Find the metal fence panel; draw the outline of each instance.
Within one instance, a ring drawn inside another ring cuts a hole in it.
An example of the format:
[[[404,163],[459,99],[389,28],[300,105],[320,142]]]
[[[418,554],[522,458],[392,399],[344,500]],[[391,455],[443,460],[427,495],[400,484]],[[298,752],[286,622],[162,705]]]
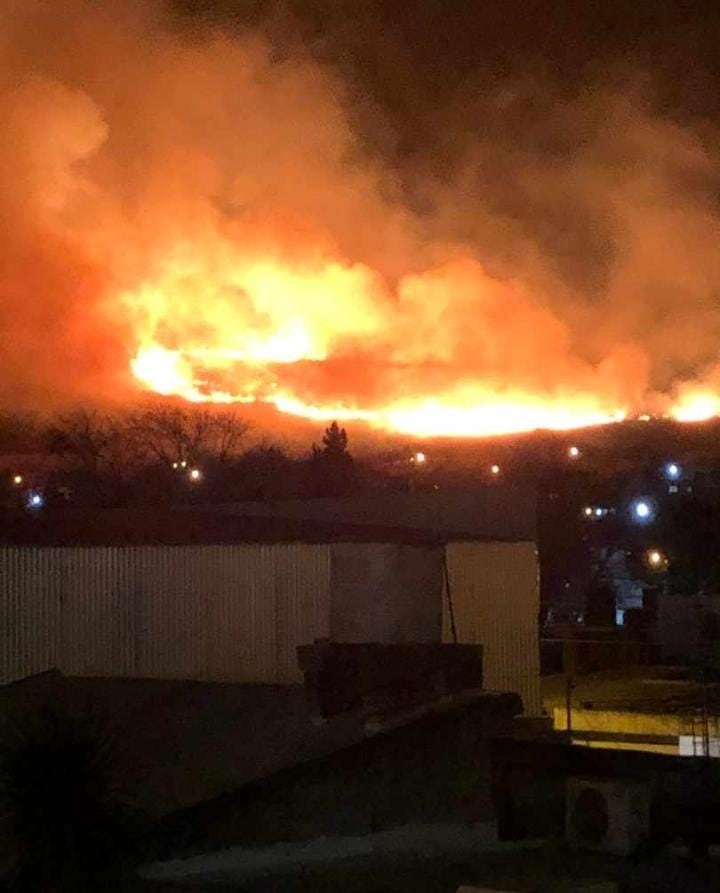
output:
[[[277,649],[275,662],[278,683],[300,682],[303,676],[298,672],[296,647],[300,644],[310,644],[317,639],[330,637],[330,585],[331,549],[329,545],[313,546],[293,545],[287,547],[281,559],[275,561],[276,639]],[[317,581],[323,581],[322,587],[317,585]]]
[[[450,543],[447,547],[448,576],[459,643],[481,643],[484,647],[484,687],[494,690],[516,691],[522,696],[527,716],[541,715],[539,640],[538,622],[539,596],[537,552],[534,543]],[[444,603],[443,641],[452,641],[447,596]]]
[[[179,546],[175,547],[0,548],[0,682],[7,682],[54,667],[71,674],[175,678],[277,683],[301,681],[294,652],[297,646],[329,635],[330,552],[326,545],[277,545]]]
[[[61,657],[62,640],[61,623],[62,588],[63,580],[62,566],[58,561],[60,549],[41,549],[4,549],[0,571],[0,670],[2,681],[10,681],[24,675],[36,673],[57,665]],[[46,566],[59,565],[55,573],[47,574]]]

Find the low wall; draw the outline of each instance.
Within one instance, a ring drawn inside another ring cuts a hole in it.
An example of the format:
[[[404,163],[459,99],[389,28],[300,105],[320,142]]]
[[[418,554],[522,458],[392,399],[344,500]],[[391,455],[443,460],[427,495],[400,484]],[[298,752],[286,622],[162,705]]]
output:
[[[178,853],[178,834],[184,829],[191,835],[182,842],[187,849],[209,849],[236,844],[258,846],[326,837],[361,836],[408,825],[451,824],[484,824],[495,821],[487,737],[494,726],[519,712],[519,698],[511,695],[482,695],[460,707],[427,715],[404,726],[374,736],[324,758],[300,765],[221,799],[179,815],[167,827],[170,853]]]

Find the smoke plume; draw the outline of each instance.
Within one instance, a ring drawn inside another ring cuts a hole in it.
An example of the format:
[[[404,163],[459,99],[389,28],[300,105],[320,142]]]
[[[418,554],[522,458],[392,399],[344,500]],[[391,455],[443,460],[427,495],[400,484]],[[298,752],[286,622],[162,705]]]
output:
[[[72,401],[131,400],[146,388],[195,400],[260,400],[303,415],[339,415],[416,433],[469,433],[591,423],[626,413],[669,410],[678,396],[704,393],[720,380],[717,351],[720,335],[717,153],[713,135],[660,114],[647,79],[598,79],[592,90],[562,91],[549,82],[514,76],[489,86],[472,77],[435,105],[426,98],[415,110],[416,131],[433,135],[409,153],[396,140],[392,109],[374,102],[368,86],[283,29],[224,27],[178,17],[159,4],[10,0],[0,37],[0,402],[40,406]],[[409,76],[399,56],[387,78]]]

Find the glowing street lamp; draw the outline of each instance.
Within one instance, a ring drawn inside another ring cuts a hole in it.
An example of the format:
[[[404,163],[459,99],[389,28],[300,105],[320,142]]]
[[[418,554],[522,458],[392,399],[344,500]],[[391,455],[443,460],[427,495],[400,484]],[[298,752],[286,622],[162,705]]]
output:
[[[580,457],[581,453],[580,449],[575,445],[571,445],[567,451],[568,458],[573,459],[577,459]]]
[[[193,482],[199,482],[202,478],[202,472],[197,468],[192,468],[189,473],[189,479]]]
[[[424,464],[427,459],[426,454],[422,452],[416,452],[411,459],[411,461],[418,465]]]
[[[17,486],[21,486],[23,483],[24,479],[22,475],[21,474],[17,474],[12,477],[12,481],[13,485]]]
[[[26,503],[27,507],[32,510],[37,510],[43,507],[45,502],[43,495],[37,491],[30,491],[27,496]]]
[[[609,509],[602,506],[593,506],[589,505],[584,507],[582,513],[587,519],[594,520],[600,520],[606,517],[609,513]]]
[[[635,523],[642,524],[650,523],[655,519],[656,509],[653,501],[646,497],[637,497],[630,503],[630,514],[632,519]]]
[[[497,464],[493,464],[490,468],[490,472],[493,476],[497,476],[499,475],[501,470],[499,465]]]
[[[645,554],[645,562],[650,569],[658,571],[666,568],[668,561],[667,556],[660,549],[649,549]]]
[[[662,470],[667,481],[676,482],[682,478],[683,470],[679,464],[675,462],[667,462]]]

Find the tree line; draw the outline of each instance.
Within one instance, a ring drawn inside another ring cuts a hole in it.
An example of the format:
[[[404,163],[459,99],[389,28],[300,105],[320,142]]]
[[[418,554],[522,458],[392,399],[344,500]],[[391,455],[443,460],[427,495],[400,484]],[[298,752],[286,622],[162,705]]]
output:
[[[122,507],[345,495],[371,488],[399,485],[375,464],[355,460],[350,451],[347,431],[334,421],[305,456],[293,455],[281,443],[255,438],[248,422],[233,408],[152,405],[120,415],[97,409],[77,409],[44,421],[25,416],[0,415],[0,501],[5,505],[23,506],[32,487],[42,487],[43,506]],[[40,474],[25,474],[23,455],[47,457],[47,468]]]

